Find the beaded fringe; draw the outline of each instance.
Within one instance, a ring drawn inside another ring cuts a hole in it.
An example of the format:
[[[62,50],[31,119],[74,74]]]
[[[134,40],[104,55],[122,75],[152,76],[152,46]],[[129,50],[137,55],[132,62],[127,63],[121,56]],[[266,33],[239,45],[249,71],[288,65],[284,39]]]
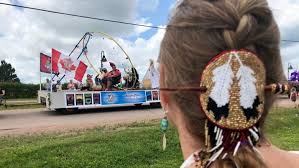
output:
[[[206,159],[205,167],[208,167],[215,161],[219,158],[224,159],[228,156],[228,152],[233,151],[233,156],[237,155],[238,151],[242,145],[247,145],[252,146],[253,150],[257,150],[254,146],[259,142],[260,136],[259,129],[255,126],[247,130],[241,131],[235,131],[221,128],[208,121],[206,123],[206,144],[208,149],[209,156],[210,157]]]

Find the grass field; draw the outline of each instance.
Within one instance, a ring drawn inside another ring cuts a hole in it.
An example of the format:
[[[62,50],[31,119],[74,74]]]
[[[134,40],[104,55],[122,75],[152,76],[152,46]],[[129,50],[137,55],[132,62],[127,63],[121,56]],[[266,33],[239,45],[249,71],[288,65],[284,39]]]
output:
[[[21,109],[30,109],[39,108],[43,108],[46,106],[39,104],[38,104],[36,99],[10,99],[6,100],[6,106],[7,104],[6,108],[3,104],[1,105],[0,106],[0,111],[3,110]]]
[[[91,167],[102,168],[106,167],[121,168],[127,167],[134,168],[166,168],[179,167],[182,162],[182,157],[177,134],[175,129],[171,128],[168,133],[168,145],[167,150],[163,152],[160,147],[160,134],[158,121],[154,121],[150,123],[139,123],[128,125],[118,126],[111,128],[100,128],[82,132],[73,132],[61,134],[50,134],[30,136],[0,138],[0,167],[12,168],[27,167]],[[275,145],[287,150],[299,150],[299,114],[298,110],[290,109],[276,109],[270,114],[267,127],[267,131],[269,136]]]
[[[34,104],[19,105],[15,105],[17,104],[9,105],[8,103],[7,107],[4,107],[2,104],[0,107],[0,113],[2,110],[6,110],[21,109],[32,109],[41,108],[45,108],[45,105],[38,104],[36,103],[32,103]]]
[[[288,150],[292,150],[299,151],[299,109],[293,109],[295,108],[290,109],[284,108],[275,108],[268,117],[266,130],[267,134],[267,136],[271,139],[272,143],[278,146],[283,149]]]

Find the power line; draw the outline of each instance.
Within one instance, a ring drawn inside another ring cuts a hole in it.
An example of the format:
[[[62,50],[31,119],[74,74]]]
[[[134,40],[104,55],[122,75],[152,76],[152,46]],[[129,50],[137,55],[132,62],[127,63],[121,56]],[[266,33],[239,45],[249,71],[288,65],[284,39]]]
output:
[[[135,26],[145,27],[149,28],[162,29],[166,29],[165,27],[153,26],[143,24],[139,24],[135,23],[121,21],[108,19],[93,17],[89,16],[85,16],[76,14],[67,13],[55,11],[45,9],[37,8],[26,6],[18,5],[14,4],[4,3],[0,2],[0,5],[12,6],[15,7],[27,9],[33,10],[40,11],[44,12],[57,14],[70,16],[75,17],[84,18],[86,19],[97,20],[106,22],[110,22],[114,23],[130,25]]]
[[[299,43],[299,41],[297,40],[280,40],[283,42],[298,43]]]
[[[107,22],[115,23],[128,25],[135,26],[150,28],[155,29],[166,29],[166,27],[156,26],[152,26],[143,24],[139,24],[135,23],[122,21],[109,19],[100,18],[88,16],[81,15],[68,13],[55,11],[46,9],[32,7],[20,5],[7,3],[0,2],[0,5],[3,5],[15,7],[26,9],[34,10],[44,12],[63,15],[69,16],[82,18],[87,19],[96,20],[100,21]],[[282,42],[295,43],[299,43],[299,40],[281,40]]]

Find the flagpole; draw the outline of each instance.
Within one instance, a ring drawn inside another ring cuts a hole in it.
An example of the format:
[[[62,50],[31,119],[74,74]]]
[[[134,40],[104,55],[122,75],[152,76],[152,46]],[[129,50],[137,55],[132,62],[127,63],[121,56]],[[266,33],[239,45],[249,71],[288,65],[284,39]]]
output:
[[[42,88],[41,87],[41,54],[40,57],[40,72],[39,70],[40,76],[40,92]]]
[[[288,63],[288,68],[287,66],[288,70],[287,72],[288,74],[287,78],[289,82],[290,79],[289,76],[290,63]]]
[[[50,86],[50,91],[52,94],[52,83],[53,79],[52,77],[50,83],[51,88]],[[51,57],[51,78],[53,74],[53,73],[52,70],[53,72],[52,67],[52,55]]]

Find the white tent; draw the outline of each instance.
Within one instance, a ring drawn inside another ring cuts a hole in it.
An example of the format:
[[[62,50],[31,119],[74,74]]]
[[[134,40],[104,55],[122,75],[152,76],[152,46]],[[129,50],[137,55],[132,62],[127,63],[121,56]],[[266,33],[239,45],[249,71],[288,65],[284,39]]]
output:
[[[148,87],[145,85],[149,85],[146,83],[150,83],[151,86],[147,86],[153,88],[159,88],[159,79],[160,75],[158,70],[156,69],[154,65],[153,60],[151,60],[150,65],[150,66],[147,71],[142,81],[143,86],[146,87]]]

